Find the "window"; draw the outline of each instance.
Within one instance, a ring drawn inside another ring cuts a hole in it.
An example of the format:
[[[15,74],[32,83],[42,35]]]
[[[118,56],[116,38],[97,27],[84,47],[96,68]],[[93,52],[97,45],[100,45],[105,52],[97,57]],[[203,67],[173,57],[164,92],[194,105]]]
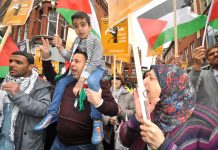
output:
[[[17,43],[21,41],[21,26],[18,26],[18,34]]]
[[[211,2],[211,0],[201,0],[201,13],[202,13],[206,10],[208,6]]]
[[[111,56],[103,56],[106,58],[105,61],[106,62],[110,64],[111,64]]]
[[[108,56],[108,63],[112,64],[111,63],[111,56]]]
[[[61,38],[64,40],[66,40],[66,36],[67,24],[65,20],[61,17],[60,16],[61,26]]]
[[[191,53],[193,53],[195,48],[194,43],[194,41],[192,41],[190,45]]]
[[[54,36],[52,35],[56,34],[57,20],[57,13],[55,11],[51,10],[49,13],[48,20],[47,35]]]
[[[218,44],[218,33],[217,31],[214,37],[215,37],[215,43]]]
[[[187,48],[185,48],[184,52],[185,56],[185,60],[187,63],[188,59],[188,53],[189,49]]]
[[[209,26],[207,28],[207,36],[206,41],[207,39],[208,47],[209,47],[215,44],[216,42],[216,36],[218,31],[217,30],[212,28]]]
[[[201,46],[202,44],[202,37],[199,37],[198,40],[198,46]]]
[[[204,0],[203,5],[205,9],[207,6],[207,0]]]
[[[27,39],[28,39],[28,35],[29,25],[29,18],[26,22],[24,32],[24,40]]]

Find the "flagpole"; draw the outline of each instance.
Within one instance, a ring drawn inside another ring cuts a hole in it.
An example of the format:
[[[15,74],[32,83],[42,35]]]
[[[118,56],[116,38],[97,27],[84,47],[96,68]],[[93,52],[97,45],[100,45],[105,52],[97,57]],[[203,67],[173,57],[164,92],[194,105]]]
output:
[[[154,65],[154,56],[152,54],[151,58],[152,56],[151,65]]]
[[[58,12],[57,14],[57,18],[56,31],[56,35],[58,35],[58,30],[59,18],[60,16]]]
[[[12,25],[8,26],[6,31],[3,37],[2,36],[2,40],[0,46],[0,54],[2,50],[7,39],[7,38],[9,35],[11,31],[11,26]]]
[[[122,67],[123,61],[121,59],[120,64],[120,72],[122,72]]]
[[[208,23],[209,23],[209,19],[211,14],[213,3],[214,5],[214,0],[212,0],[209,11],[208,16],[206,22],[203,36],[202,41],[202,45],[200,46],[204,46],[205,44],[206,35]]]
[[[176,0],[173,0],[173,4],[174,16],[174,35],[175,49],[175,57],[178,57],[178,40],[177,39],[178,35],[176,34],[178,34],[177,29],[177,25],[176,10],[177,10],[176,5]]]
[[[138,50],[136,46],[136,42],[134,30],[134,22],[132,13],[131,12],[128,16],[128,25],[130,28],[130,36],[132,36],[132,42],[134,58],[135,65],[137,78],[137,87],[139,98],[141,109],[143,119],[146,120],[150,118],[150,114],[145,113],[147,112],[146,108],[145,103],[148,99],[146,98],[147,96],[146,89],[145,91],[145,86],[143,84],[142,74],[140,62]],[[148,144],[146,149],[151,150],[150,146]]]
[[[113,75],[114,73],[113,78],[114,87],[113,85],[114,91],[114,96],[116,96],[116,55],[114,55],[113,59],[114,57],[114,69],[113,72],[114,70]],[[115,98],[116,102],[118,101],[116,100]]]
[[[140,103],[142,114],[143,119],[146,120],[151,117],[146,115],[146,111],[145,102],[147,100],[143,95],[143,91],[145,96],[147,96],[147,94],[145,88],[143,84],[142,74],[141,67],[140,63],[138,50],[136,46],[136,43],[135,36],[133,23],[134,23],[132,14],[130,13],[128,16],[128,24],[130,31],[130,36],[132,36],[132,42],[134,58],[135,65],[137,78],[138,83],[137,81],[138,86],[137,88],[139,96]]]

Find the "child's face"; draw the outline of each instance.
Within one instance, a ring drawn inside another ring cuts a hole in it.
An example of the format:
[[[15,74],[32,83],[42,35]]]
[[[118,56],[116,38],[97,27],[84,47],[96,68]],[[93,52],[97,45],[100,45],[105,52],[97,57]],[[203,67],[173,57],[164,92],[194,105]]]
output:
[[[74,19],[73,22],[73,28],[80,39],[82,39],[87,38],[87,37],[91,30],[91,26],[89,25],[88,24],[85,18],[81,19],[77,18],[79,19]]]

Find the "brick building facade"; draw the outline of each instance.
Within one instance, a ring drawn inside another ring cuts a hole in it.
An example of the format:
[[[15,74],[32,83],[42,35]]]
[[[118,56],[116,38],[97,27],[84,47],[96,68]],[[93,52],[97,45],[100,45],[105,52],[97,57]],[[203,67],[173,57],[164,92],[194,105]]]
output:
[[[202,39],[204,31],[204,29],[203,29],[198,32],[189,36],[183,38],[178,40],[178,53],[182,59],[184,61],[188,62],[188,67],[192,66],[193,64],[192,54],[194,49],[197,47],[202,45]],[[207,14],[211,3],[211,0],[195,0],[192,6],[192,10],[197,13],[200,14]],[[175,53],[174,46],[174,42],[172,42],[169,46],[169,47],[164,50],[163,54],[163,58],[166,63],[173,63],[173,61]],[[209,27],[207,29],[207,33],[206,44],[205,46],[207,47],[212,45],[217,42],[216,41],[215,38],[218,33],[218,31],[215,30]],[[205,60],[204,65],[206,65],[206,61]]]

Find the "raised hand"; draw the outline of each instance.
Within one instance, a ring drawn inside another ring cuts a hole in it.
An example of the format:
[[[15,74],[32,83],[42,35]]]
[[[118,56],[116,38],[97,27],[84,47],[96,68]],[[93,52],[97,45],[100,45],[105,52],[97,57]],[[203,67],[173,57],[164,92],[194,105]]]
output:
[[[193,68],[196,70],[200,70],[201,68],[201,66],[203,62],[203,58],[205,58],[205,54],[206,50],[205,48],[201,46],[202,47],[198,47],[194,50],[193,57],[194,63]]]
[[[53,43],[59,50],[63,50],[64,48],[62,44],[62,39],[58,36],[60,35],[54,34]]]
[[[40,52],[42,59],[48,59],[50,56],[50,45],[48,39],[45,40],[44,38],[41,38],[42,42],[42,44],[43,45],[39,46],[40,50]]]

